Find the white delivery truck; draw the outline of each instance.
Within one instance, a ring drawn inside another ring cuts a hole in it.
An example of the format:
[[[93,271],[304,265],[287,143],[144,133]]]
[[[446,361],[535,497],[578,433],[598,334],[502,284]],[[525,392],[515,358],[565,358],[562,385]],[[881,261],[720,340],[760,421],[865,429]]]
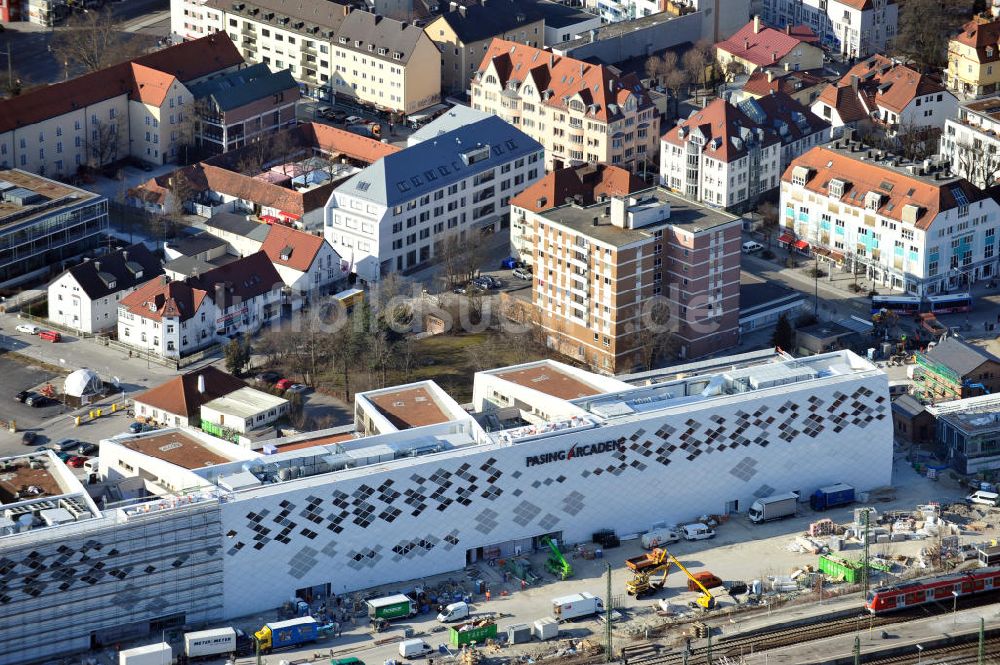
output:
[[[230,627],[184,633],[184,652],[188,659],[197,659],[249,651],[249,638],[240,630]]]
[[[169,644],[165,642],[119,651],[119,665],[171,665],[174,663],[172,650]]]
[[[552,615],[558,622],[592,615],[605,611],[602,599],[587,592],[580,593],[552,599]]]
[[[796,513],[798,498],[798,494],[791,492],[760,499],[753,502],[748,512],[749,519],[755,523],[759,523],[791,516]]]
[[[443,623],[457,621],[467,618],[470,613],[470,606],[465,602],[457,602],[447,605],[437,616],[437,620]]]
[[[642,546],[646,549],[651,549],[674,543],[680,541],[680,536],[675,529],[666,527],[661,528],[655,528],[642,535],[641,540]]]
[[[398,647],[399,654],[403,659],[418,658],[433,653],[434,649],[422,639],[417,638],[415,639],[409,639],[399,642]]]

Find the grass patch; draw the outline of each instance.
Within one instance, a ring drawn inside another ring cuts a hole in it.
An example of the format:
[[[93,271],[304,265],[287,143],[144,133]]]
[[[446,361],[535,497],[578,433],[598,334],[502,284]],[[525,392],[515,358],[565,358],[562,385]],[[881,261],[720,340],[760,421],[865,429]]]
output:
[[[60,375],[67,375],[71,372],[65,367],[53,365],[49,363],[35,359],[15,351],[3,350],[2,357],[26,366],[35,367],[41,369]]]

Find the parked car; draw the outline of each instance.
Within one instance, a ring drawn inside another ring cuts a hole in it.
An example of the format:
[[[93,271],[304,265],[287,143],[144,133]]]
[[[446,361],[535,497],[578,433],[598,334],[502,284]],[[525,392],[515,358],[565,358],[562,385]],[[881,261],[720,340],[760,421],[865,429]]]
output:
[[[453,288],[452,292],[456,294],[463,295],[467,293],[467,288],[464,286],[457,286]]]
[[[513,277],[524,280],[532,280],[532,273],[524,268],[515,268],[512,272]]]
[[[322,117],[327,118],[332,110],[329,106],[319,106],[316,110],[316,115]]]
[[[141,433],[143,430],[143,423],[137,422],[132,422],[129,426],[129,432],[135,434]]]
[[[517,268],[520,262],[516,260],[513,256],[509,256],[501,260],[501,269],[513,269]]]
[[[49,398],[39,394],[31,392],[23,402],[28,406],[34,408],[42,407],[49,403]]]
[[[60,452],[67,452],[77,447],[82,443],[78,440],[70,438],[63,438],[50,445],[51,448]]]
[[[333,110],[328,117],[332,120],[339,123],[345,121],[348,116],[346,112],[339,110]]]
[[[61,334],[57,331],[43,330],[37,334],[39,338],[49,342],[56,343],[61,341]]]
[[[255,379],[256,383],[260,383],[273,384],[278,381],[281,377],[279,373],[272,371],[267,371],[258,375]]]
[[[93,455],[98,452],[99,448],[97,444],[86,442],[82,442],[77,450],[78,454],[84,456],[89,456]]]
[[[345,124],[352,124],[363,123],[364,119],[359,116],[353,115],[349,115],[344,120]]]
[[[14,399],[19,402],[23,403],[30,394],[30,391],[22,390],[15,394]]]
[[[70,456],[66,461],[67,466],[75,468],[83,467],[84,463],[87,461],[86,458],[78,455]]]
[[[61,461],[66,462],[72,457],[73,457],[72,453],[68,452],[56,452],[56,455]]]
[[[285,391],[289,389],[294,383],[289,379],[282,378],[274,383],[274,388],[280,391]]]
[[[304,384],[293,384],[286,389],[286,392],[296,393],[300,394],[306,392],[309,388]]]
[[[16,331],[28,334],[35,335],[39,333],[41,329],[37,326],[32,324],[18,324],[15,329]]]
[[[25,431],[22,436],[22,444],[26,445],[30,445],[34,444],[37,440],[37,433],[33,431]]]

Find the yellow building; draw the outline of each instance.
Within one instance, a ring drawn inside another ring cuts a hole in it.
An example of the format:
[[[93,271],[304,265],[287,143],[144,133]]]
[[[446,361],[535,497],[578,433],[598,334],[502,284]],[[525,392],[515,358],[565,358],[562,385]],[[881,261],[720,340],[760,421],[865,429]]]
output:
[[[485,54],[471,86],[473,108],[496,115],[515,126],[545,147],[546,170],[597,162],[621,166],[637,172],[644,162],[652,162],[654,171],[658,156],[659,116],[646,89],[634,74],[622,75],[612,68],[554,54],[549,51],[495,38]]]
[[[961,32],[949,41],[948,66],[946,74],[946,85],[952,90],[974,98],[993,94],[997,92],[1000,79],[1000,22],[988,16],[979,16],[965,24]]]
[[[534,47],[544,46],[544,22],[542,13],[533,5],[512,0],[489,0],[484,2],[450,3],[449,10],[429,23],[425,29],[429,37],[437,43],[441,51],[442,90],[446,94],[460,94],[469,89],[471,79],[475,74],[489,45],[494,37]]]

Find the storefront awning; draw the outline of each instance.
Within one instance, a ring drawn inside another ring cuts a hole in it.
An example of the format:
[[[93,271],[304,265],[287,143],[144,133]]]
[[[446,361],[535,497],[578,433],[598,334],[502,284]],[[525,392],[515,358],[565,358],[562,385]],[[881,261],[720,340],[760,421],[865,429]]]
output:
[[[262,215],[261,220],[266,223],[269,224],[279,223],[280,221],[277,217],[270,215]]]
[[[793,240],[793,236],[787,233],[782,235],[776,240],[780,244],[790,244]]]
[[[798,250],[808,250],[809,246],[808,242],[802,240],[794,241],[794,248]]]
[[[294,221],[298,221],[302,216],[292,213],[285,212],[281,211],[283,212],[279,212],[279,216],[286,219]]]

